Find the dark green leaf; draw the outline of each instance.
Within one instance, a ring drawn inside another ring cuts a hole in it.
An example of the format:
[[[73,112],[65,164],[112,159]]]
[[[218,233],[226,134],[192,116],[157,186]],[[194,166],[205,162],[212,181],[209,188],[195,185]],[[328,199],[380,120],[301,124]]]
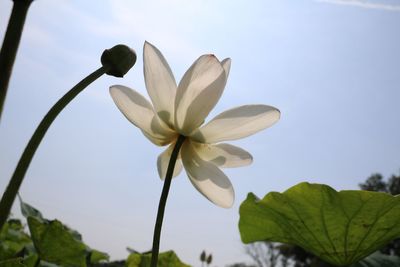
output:
[[[400,266],[400,257],[396,256],[391,256],[383,254],[379,252],[377,252],[367,257],[359,262],[352,265],[350,266],[353,267],[389,267]]]
[[[86,247],[83,243],[76,239],[69,229],[57,220],[42,222],[34,217],[28,216],[28,224],[35,247],[41,259],[53,263],[65,266],[86,267],[86,256],[87,254]]]
[[[23,264],[22,259],[23,258],[16,258],[14,259],[7,260],[3,261],[0,261],[0,267],[27,267]]]
[[[109,259],[109,255],[106,253],[101,252],[97,250],[92,250],[90,253],[90,263],[95,264],[104,261],[108,261]]]
[[[43,217],[40,211],[36,209],[28,204],[24,202],[23,202],[22,198],[18,195],[20,201],[20,205],[21,211],[24,217],[28,218],[29,216],[34,217],[38,220],[43,221]]]
[[[23,258],[23,264],[27,267],[35,267],[37,262],[39,259],[37,254],[32,254]]]
[[[24,248],[24,244],[22,243],[6,240],[5,241],[1,241],[0,246],[0,261],[10,259],[16,257],[17,254]]]
[[[23,249],[27,246],[32,243],[30,237],[24,232],[24,228],[22,224],[19,220],[11,219],[6,222],[6,223],[3,227],[0,233],[0,261],[7,260],[7,259],[16,258]]]
[[[347,266],[360,260],[380,248],[393,239],[400,237],[400,197],[394,197],[386,193],[363,191],[342,191],[338,192],[326,185],[301,183],[282,193],[271,192],[260,201],[252,192],[241,205],[239,226],[241,237],[244,243],[259,241],[267,241],[289,243],[297,245],[314,254],[325,261],[338,266]]]
[[[128,267],[141,267],[142,258],[142,254],[137,253],[133,253],[129,255],[126,262],[127,266]]]
[[[82,242],[82,237],[80,233],[64,225],[57,220],[50,221],[44,218],[39,210],[22,201],[21,196],[20,198],[21,210],[25,217],[27,217],[28,224],[34,245],[41,259],[47,262],[42,262],[41,265],[46,265],[56,264],[66,266],[72,266],[77,267],[86,266],[86,260],[89,256],[89,261],[92,263],[96,263],[104,260],[108,260],[109,256],[105,253],[91,249]]]
[[[177,255],[172,251],[168,251],[166,252],[160,253],[158,257],[158,267],[190,267],[190,265],[185,264],[181,262]],[[128,267],[148,267],[150,266],[151,258],[151,253],[143,254],[136,253],[132,253],[128,258],[126,263]]]
[[[46,261],[41,261],[39,267],[62,267],[62,266],[54,264],[55,263],[44,262]]]

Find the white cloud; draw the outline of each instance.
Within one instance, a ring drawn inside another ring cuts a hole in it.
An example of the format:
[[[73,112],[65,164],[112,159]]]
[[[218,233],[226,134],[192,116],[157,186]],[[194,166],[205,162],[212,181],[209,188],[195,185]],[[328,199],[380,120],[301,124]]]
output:
[[[355,6],[363,8],[374,9],[384,10],[391,11],[400,11],[400,4],[396,5],[397,4],[377,3],[372,1],[358,0],[316,0],[317,2],[321,2],[333,4],[344,5],[348,5]]]

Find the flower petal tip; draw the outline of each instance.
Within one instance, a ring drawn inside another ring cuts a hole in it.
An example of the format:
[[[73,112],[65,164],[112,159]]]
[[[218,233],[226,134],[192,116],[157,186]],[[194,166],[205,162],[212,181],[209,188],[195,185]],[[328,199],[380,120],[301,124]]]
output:
[[[157,49],[158,50],[153,44],[147,41],[145,41],[143,46],[143,50],[145,50],[149,48]]]
[[[234,199],[230,202],[224,203],[217,206],[227,209],[228,209],[232,208],[234,203]]]

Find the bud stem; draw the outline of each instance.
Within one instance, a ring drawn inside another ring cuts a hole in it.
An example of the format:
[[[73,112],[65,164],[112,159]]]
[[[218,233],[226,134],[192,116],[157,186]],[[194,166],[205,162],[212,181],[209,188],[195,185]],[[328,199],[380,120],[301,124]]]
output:
[[[167,171],[159,203],[156,221],[153,238],[153,245],[152,249],[151,262],[150,267],[157,267],[159,250],[160,237],[165,208],[168,195],[170,187],[176,161],[178,157],[180,148],[184,142],[185,138],[184,136],[180,135],[176,143],[174,148],[169,162]]]
[[[81,81],[63,96],[48,112],[42,120],[32,136],[23,153],[3,195],[0,202],[0,230],[1,230],[9,214],[13,203],[21,185],[27,170],[38,147],[50,126],[58,115],[80,92],[97,79],[108,71],[108,67],[102,66]]]
[[[12,70],[16,56],[22,33],[23,28],[25,23],[26,16],[30,5],[33,0],[14,0],[14,2],[11,14],[2,46],[0,53],[0,121],[7,92],[9,82]]]

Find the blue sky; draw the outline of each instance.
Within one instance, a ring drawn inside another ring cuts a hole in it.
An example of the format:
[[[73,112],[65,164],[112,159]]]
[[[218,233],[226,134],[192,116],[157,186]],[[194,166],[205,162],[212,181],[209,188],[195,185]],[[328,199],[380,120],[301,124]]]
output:
[[[213,253],[215,266],[249,260],[244,251],[237,228],[239,205],[250,191],[261,197],[271,191],[282,191],[302,181],[326,183],[338,190],[353,189],[372,173],[379,172],[387,176],[400,171],[400,73],[400,1],[315,0],[248,1],[210,0],[92,1],[40,0],[33,3],[28,16],[13,74],[0,127],[0,189],[5,188],[25,145],[44,114],[68,89],[99,66],[99,59],[103,50],[119,43],[127,44],[137,51],[138,63],[123,79],[105,76],[91,85],[59,116],[49,131],[31,165],[21,190],[22,198],[41,210],[49,218],[58,218],[82,233],[86,242],[93,247],[109,252],[114,259],[127,257],[126,246],[142,251],[150,249],[155,216],[162,184],[158,177],[155,162],[162,149],[151,144],[116,108],[108,92],[109,85],[125,84],[147,96],[142,75],[142,47],[146,39],[162,50],[178,81],[197,56],[211,52],[221,59],[232,57],[232,67],[226,90],[209,118],[229,108],[245,104],[261,103],[275,106],[282,111],[281,120],[271,128],[235,143],[252,153],[255,162],[247,167],[225,170],[235,187],[236,199],[234,207],[226,210],[213,205],[195,190],[184,173],[173,180],[162,233],[161,250],[174,249],[185,262],[198,266],[198,257],[203,249]],[[12,1],[0,1],[0,34],[3,38]],[[12,212],[19,214],[16,206]]]

